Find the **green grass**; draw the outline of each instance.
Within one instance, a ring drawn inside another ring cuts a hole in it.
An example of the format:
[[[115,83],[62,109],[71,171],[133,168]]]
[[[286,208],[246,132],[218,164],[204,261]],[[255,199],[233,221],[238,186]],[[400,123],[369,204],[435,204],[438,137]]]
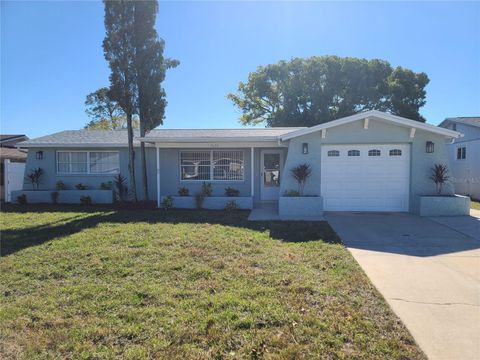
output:
[[[480,210],[480,202],[478,201],[476,201],[472,200],[471,203],[471,207],[470,205],[471,209],[473,209]]]
[[[369,281],[327,223],[289,222],[251,223],[246,220],[247,212],[208,212],[204,211],[112,210],[96,208],[69,207],[47,208],[27,206],[6,208],[1,214],[2,252],[0,263],[0,358],[31,359],[74,358],[84,359],[125,358],[203,359],[208,358],[265,358],[298,359],[322,358],[421,359],[425,358],[407,331]]]

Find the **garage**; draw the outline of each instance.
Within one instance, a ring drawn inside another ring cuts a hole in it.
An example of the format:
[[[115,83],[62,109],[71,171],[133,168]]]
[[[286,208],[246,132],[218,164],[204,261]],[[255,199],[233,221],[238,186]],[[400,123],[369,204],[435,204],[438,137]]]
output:
[[[341,145],[323,145],[321,152],[321,194],[324,199],[324,211],[409,211],[410,144],[343,144]]]

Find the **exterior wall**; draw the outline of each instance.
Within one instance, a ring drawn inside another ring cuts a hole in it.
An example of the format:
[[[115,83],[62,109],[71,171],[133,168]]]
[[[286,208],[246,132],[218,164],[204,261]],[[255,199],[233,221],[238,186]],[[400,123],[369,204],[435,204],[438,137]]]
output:
[[[445,140],[443,136],[417,129],[414,138],[410,138],[410,129],[393,124],[376,120],[370,120],[368,129],[363,129],[364,121],[357,121],[326,130],[326,138],[321,139],[321,133],[317,132],[289,140],[288,154],[285,164],[285,177],[281,187],[281,194],[290,189],[298,189],[295,181],[288,173],[290,169],[302,163],[309,163],[312,167],[312,174],[305,187],[305,195],[321,195],[321,144],[371,144],[411,144],[410,195],[410,203],[409,208],[412,213],[418,206],[418,195],[427,195],[435,193],[435,186],[429,178],[432,166],[436,163],[443,163],[449,165]],[[425,147],[426,141],[432,141],[435,145],[435,153],[425,153]],[[453,184],[447,184],[444,188],[444,194],[453,194]],[[308,143],[309,149],[309,154],[302,154],[302,143]]]
[[[419,207],[415,211],[415,213],[421,216],[462,216],[469,215],[470,211],[470,198],[465,196],[455,195],[457,196],[420,196],[418,201]]]

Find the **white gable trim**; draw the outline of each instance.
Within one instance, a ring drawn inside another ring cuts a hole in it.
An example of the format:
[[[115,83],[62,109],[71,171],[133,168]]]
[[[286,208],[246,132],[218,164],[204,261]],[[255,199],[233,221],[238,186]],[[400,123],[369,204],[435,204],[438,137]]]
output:
[[[428,124],[423,123],[398,116],[374,110],[364,112],[346,117],[308,128],[302,129],[280,136],[282,141],[309,134],[315,132],[342,125],[352,122],[368,118],[372,121],[374,117],[388,122],[391,122],[403,127],[414,128],[442,135],[449,138],[457,138],[463,136],[458,132]]]

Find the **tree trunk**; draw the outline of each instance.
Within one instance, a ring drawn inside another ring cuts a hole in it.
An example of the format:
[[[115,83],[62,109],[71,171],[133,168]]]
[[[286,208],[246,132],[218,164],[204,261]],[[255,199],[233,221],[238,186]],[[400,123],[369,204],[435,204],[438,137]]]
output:
[[[134,163],[134,158],[133,133],[132,120],[132,116],[131,112],[127,112],[127,125],[128,141],[128,145],[129,159],[128,166],[130,181],[131,192],[133,197],[134,202],[138,201],[136,190],[135,170]]]
[[[148,184],[147,171],[146,158],[145,143],[141,141],[141,164],[142,178],[143,198],[146,202],[147,201],[149,200],[148,191]],[[140,137],[144,137],[145,135],[145,127],[144,123],[145,123],[144,119],[140,118]]]

